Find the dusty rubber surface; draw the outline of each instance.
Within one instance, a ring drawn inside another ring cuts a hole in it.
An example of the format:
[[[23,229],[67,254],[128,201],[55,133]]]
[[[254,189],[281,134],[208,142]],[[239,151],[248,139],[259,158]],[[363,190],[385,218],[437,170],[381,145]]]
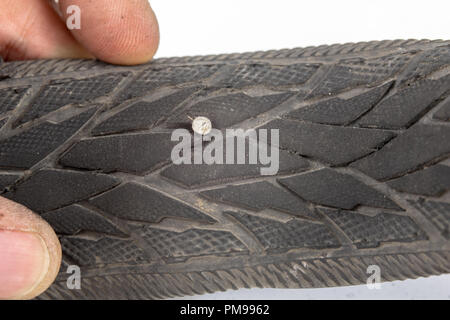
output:
[[[0,184],[2,195],[27,206],[44,217],[59,234],[63,250],[63,264],[57,282],[39,298],[110,298],[157,299],[248,287],[273,287],[286,288],[339,286],[366,283],[369,265],[379,265],[382,281],[389,281],[450,272],[450,41],[406,41],[373,42],[255,53],[157,60],[148,65],[133,67],[116,67],[93,61],[69,60],[0,63]],[[174,143],[169,140],[172,129],[191,125],[187,116],[208,116],[215,128],[280,128],[280,169],[276,176],[260,176],[258,165],[174,165],[169,159]],[[81,290],[69,290],[66,285],[68,265],[79,265],[82,273]]]

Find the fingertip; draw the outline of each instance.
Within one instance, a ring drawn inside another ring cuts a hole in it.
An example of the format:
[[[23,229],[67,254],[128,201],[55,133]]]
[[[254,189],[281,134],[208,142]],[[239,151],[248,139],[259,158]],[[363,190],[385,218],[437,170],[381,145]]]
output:
[[[159,43],[159,29],[157,19],[147,0],[119,0],[112,2],[108,0],[99,0],[95,1],[83,0],[64,0],[60,2],[62,12],[66,20],[70,15],[66,11],[69,6],[76,5],[80,8],[80,28],[71,30],[75,38],[90,52],[99,59],[110,63],[124,65],[132,65],[144,63],[150,61],[156,53]]]
[[[40,283],[47,272],[49,261],[49,254],[44,242],[40,236],[35,233],[0,230],[0,255],[2,258],[0,262],[0,299],[20,299],[28,296],[31,291]]]
[[[71,33],[67,30],[66,25],[46,1],[13,0],[1,5],[0,16],[1,25],[0,32],[0,55],[7,61],[16,60],[39,59],[80,58],[95,58],[76,41]]]
[[[0,196],[0,255],[3,259],[0,259],[0,299],[30,299],[36,297],[47,289],[55,279],[59,271],[61,260],[61,249],[58,238],[50,226],[41,218],[23,206]]]

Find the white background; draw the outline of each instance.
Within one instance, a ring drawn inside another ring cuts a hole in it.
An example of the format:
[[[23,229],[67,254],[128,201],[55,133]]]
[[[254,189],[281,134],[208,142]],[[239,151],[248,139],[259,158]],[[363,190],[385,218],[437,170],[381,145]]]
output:
[[[406,39],[450,39],[450,0],[379,0],[375,1],[363,0],[202,0],[149,0],[159,19],[161,32],[161,44],[157,57],[213,54],[288,48],[327,44],[373,40]]]
[[[161,42],[157,57],[215,54],[288,48],[337,43],[393,39],[450,39],[450,0],[379,0],[375,1],[353,0],[311,0],[307,1],[287,0],[150,0],[151,4],[159,20],[161,33]],[[212,299],[386,299],[450,299],[450,274],[424,279],[401,281],[383,284],[381,290],[370,290],[365,286],[359,286],[339,288],[289,290],[271,289],[258,289],[231,291],[196,297]]]

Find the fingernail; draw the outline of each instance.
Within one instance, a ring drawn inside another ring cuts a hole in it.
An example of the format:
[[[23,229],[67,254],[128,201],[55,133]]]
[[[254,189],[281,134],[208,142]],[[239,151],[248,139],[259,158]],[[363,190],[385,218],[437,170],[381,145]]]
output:
[[[35,233],[27,232],[10,231],[0,230],[0,299],[20,299],[26,296],[37,287],[44,278],[48,272],[49,258],[49,254],[45,243],[41,237]]]

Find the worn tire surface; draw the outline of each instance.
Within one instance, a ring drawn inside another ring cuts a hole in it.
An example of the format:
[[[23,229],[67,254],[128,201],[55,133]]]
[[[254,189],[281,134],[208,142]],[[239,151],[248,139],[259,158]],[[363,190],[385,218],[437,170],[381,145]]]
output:
[[[404,40],[337,45],[231,55],[161,59],[146,65],[133,67],[112,66],[96,61],[56,60],[0,63],[0,185],[3,196],[28,206],[49,222],[59,235],[63,250],[63,263],[57,282],[39,298],[157,299],[248,287],[302,288],[353,285],[367,282],[369,265],[379,265],[382,280],[387,281],[448,273],[450,269],[450,41]],[[174,165],[170,160],[172,145],[170,134],[174,128],[191,126],[188,116],[207,116],[216,128],[280,128],[280,169],[276,176],[260,176],[258,165]],[[81,266],[81,290],[69,290],[66,285],[68,264]]]

